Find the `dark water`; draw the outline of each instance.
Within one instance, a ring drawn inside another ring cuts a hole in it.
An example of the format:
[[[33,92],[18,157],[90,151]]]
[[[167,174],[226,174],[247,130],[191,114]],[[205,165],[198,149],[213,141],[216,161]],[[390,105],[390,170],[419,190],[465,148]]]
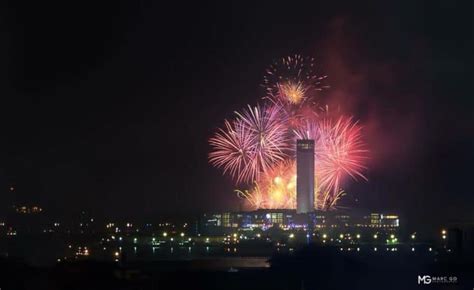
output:
[[[153,246],[149,244],[118,243],[113,245],[105,245],[98,242],[79,242],[73,239],[68,239],[52,236],[37,236],[10,237],[0,240],[0,254],[4,257],[14,258],[34,266],[51,266],[61,261],[84,260],[105,261],[135,262],[140,261],[193,260],[210,261],[219,259],[225,267],[268,267],[267,261],[274,251],[272,248],[264,247],[253,248],[249,247],[202,244]],[[80,246],[82,250],[87,247],[88,255],[77,255]]]
[[[363,249],[359,252],[340,252],[338,248],[325,248],[317,247],[291,250],[287,248],[277,252],[272,248],[199,244],[190,246],[168,245],[153,247],[149,244],[132,243],[124,244],[105,245],[98,242],[87,242],[76,239],[45,235],[40,237],[14,237],[0,240],[0,252],[5,258],[1,259],[0,282],[0,289],[36,289],[215,289],[316,289],[474,289],[474,263],[463,255],[444,257],[433,252],[416,254],[406,251],[390,252],[380,251],[376,253]],[[419,285],[417,280],[419,275],[439,275],[456,276],[460,283],[445,285]],[[88,246],[89,256],[74,256],[79,246]]]

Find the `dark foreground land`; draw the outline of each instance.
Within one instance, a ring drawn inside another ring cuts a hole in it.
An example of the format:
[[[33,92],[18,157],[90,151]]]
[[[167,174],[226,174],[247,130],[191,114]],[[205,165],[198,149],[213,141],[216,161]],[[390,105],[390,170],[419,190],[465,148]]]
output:
[[[13,259],[5,259],[0,262],[0,286],[1,290],[84,289],[217,289],[335,289],[474,289],[474,264],[472,259],[460,254],[450,255],[395,253],[380,251],[376,254],[367,252],[341,252],[336,247],[308,247],[289,255],[276,255],[271,258],[267,267],[239,267],[238,262],[234,268],[231,261],[217,258],[198,260],[140,262],[104,262],[90,261],[62,262],[50,267],[33,267]],[[423,275],[438,276],[457,280],[441,283],[419,284],[418,277]],[[247,262],[258,264],[258,262],[245,258]]]

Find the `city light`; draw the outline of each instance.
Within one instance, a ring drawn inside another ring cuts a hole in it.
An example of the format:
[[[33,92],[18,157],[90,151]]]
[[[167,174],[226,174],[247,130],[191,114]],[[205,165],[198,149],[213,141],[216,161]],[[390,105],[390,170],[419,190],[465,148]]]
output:
[[[422,289],[474,287],[469,274],[474,266],[474,199],[470,179],[472,155],[472,71],[472,6],[467,3],[423,5],[356,3],[280,3],[271,1],[258,5],[239,2],[168,6],[147,4],[115,7],[69,3],[51,5],[39,0],[37,7],[7,5],[5,23],[0,29],[5,44],[2,49],[3,112],[0,223],[0,262],[3,268],[0,290],[21,287],[44,289],[74,288],[127,289],[286,289]]]

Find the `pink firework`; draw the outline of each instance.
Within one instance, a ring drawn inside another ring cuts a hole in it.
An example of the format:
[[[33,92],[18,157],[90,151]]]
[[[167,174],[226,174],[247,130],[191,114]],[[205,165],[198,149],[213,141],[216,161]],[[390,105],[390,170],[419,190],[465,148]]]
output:
[[[316,151],[316,171],[319,178],[318,182],[320,187],[335,193],[340,191],[341,182],[345,176],[349,176],[354,179],[360,178],[367,180],[363,173],[366,168],[363,163],[367,158],[368,151],[364,148],[364,144],[361,137],[361,127],[350,118],[345,118],[341,117],[334,122],[328,119],[322,120],[319,124],[319,137],[315,146],[319,147]]]
[[[223,169],[224,174],[228,173],[232,176],[239,182],[249,178],[255,174],[249,171],[253,169],[250,165],[252,156],[252,148],[250,136],[246,128],[240,120],[236,120],[232,123],[226,120],[225,123],[225,129],[219,129],[217,133],[208,141],[213,148],[213,149],[209,156],[209,162],[215,166]]]
[[[366,177],[362,174],[365,169],[364,162],[367,158],[368,151],[364,148],[364,144],[361,138],[361,127],[350,118],[339,117],[336,121],[326,118],[319,120],[306,121],[306,123],[293,132],[296,139],[311,139],[315,140],[315,168],[316,182],[319,190],[326,192],[331,196],[335,197],[341,190],[340,185],[344,178],[348,176],[354,179],[362,178],[366,181]]]
[[[228,171],[235,178],[237,183],[245,182],[246,183],[252,182],[258,179],[261,173],[271,168],[276,163],[284,160],[287,156],[286,152],[287,146],[287,129],[285,125],[285,117],[280,107],[276,105],[272,105],[263,107],[257,106],[252,108],[251,106],[241,112],[236,112],[237,117],[232,126],[226,121],[226,129],[220,129],[218,133],[209,141],[213,149],[209,156],[211,164],[224,169],[224,173]]]

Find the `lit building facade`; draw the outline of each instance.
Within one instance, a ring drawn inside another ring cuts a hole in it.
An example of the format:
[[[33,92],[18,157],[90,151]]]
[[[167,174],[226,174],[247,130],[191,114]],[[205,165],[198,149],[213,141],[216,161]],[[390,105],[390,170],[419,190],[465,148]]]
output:
[[[315,192],[314,183],[314,140],[304,139],[306,140],[297,140],[297,209],[297,213],[311,213],[314,209],[314,190]]]
[[[265,231],[271,228],[279,228],[284,231],[288,230],[295,231],[302,230],[304,231],[309,230],[316,233],[331,235],[347,234],[360,235],[367,237],[380,236],[380,238],[392,235],[398,236],[400,225],[400,220],[398,215],[394,214],[389,214],[355,211],[342,211],[328,212],[316,211],[306,214],[299,214],[294,210],[276,210],[260,210],[245,212],[234,212],[205,214],[200,217],[198,233],[209,235],[218,235],[231,233],[237,231],[250,231],[254,230]]]

